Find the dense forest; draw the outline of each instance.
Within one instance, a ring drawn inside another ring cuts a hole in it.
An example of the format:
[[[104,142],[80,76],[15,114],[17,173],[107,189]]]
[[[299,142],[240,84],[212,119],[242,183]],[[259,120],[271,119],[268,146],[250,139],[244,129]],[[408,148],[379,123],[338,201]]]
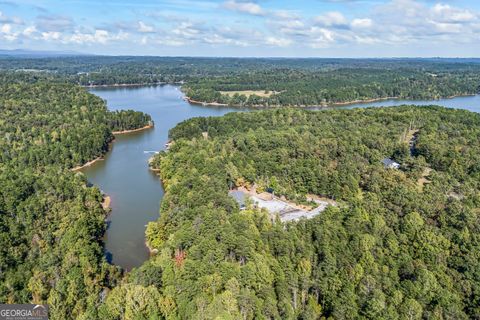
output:
[[[137,129],[146,126],[152,126],[153,122],[150,115],[141,112],[137,112],[133,110],[119,110],[113,111],[108,113],[109,124],[109,128],[114,132],[119,132]]]
[[[109,57],[95,56],[28,58],[0,56],[0,69],[9,73],[11,78],[23,77],[25,81],[35,81],[39,78],[45,78],[51,81],[69,82],[82,85],[119,85],[173,83],[181,83],[187,96],[195,101],[201,102],[226,104],[236,106],[317,106],[338,103],[392,97],[415,99],[435,99],[457,95],[474,94],[480,92],[480,60],[476,59],[299,59],[207,58],[167,57]]]
[[[284,69],[267,72],[255,72],[234,76],[227,76],[204,79],[193,80],[185,86],[184,91],[189,98],[196,101],[211,103],[218,103],[236,106],[323,106],[333,104],[387,98],[420,99],[436,99],[460,95],[475,94],[480,91],[480,70],[464,71],[438,71],[434,69],[430,71],[400,68],[394,70],[384,69],[342,68],[342,69],[312,72],[312,71]],[[267,96],[263,95],[264,91],[274,93]]]
[[[51,319],[472,319],[480,318],[480,115],[462,110],[453,110],[435,106],[313,111],[285,108],[186,120],[170,130],[171,148],[155,156],[150,165],[159,172],[165,188],[159,220],[147,225],[146,240],[154,255],[140,267],[126,273],[106,262],[103,250],[106,211],[102,208],[103,193],[72,168],[103,155],[112,141],[114,131],[130,130],[151,124],[150,116],[132,110],[109,112],[104,101],[77,85],[187,81],[183,88],[189,95],[204,94],[218,103],[222,97],[247,105],[307,105],[391,96],[429,98],[478,92],[478,61],[449,59],[405,60],[140,58],[124,57],[73,57],[35,59],[0,58],[0,167],[0,303],[48,303]],[[288,223],[250,205],[243,211],[228,193],[230,187],[254,185],[303,204],[311,194],[334,199],[338,203],[311,220]],[[274,91],[270,96],[219,95],[221,91],[244,91]],[[380,160],[388,157],[400,163],[400,169],[386,169]]]
[[[48,303],[51,319],[93,319],[98,317],[97,310],[109,291],[120,278],[120,269],[105,262],[102,238],[104,233],[106,212],[102,206],[102,195],[98,188],[90,187],[83,174],[71,172],[71,168],[103,155],[112,139],[112,129],[130,129],[134,123],[144,127],[151,118],[143,114],[134,111],[109,113],[103,100],[74,85],[42,82],[28,84],[20,82],[0,82],[0,185],[0,292],[0,303]]]
[[[0,121],[0,134],[5,138],[0,141],[0,159],[1,163],[12,162],[24,166],[59,164],[69,167],[77,166],[102,155],[108,150],[108,145],[113,138],[112,131],[119,131],[140,128],[152,122],[150,116],[132,110],[108,112],[104,101],[94,95],[87,93],[84,89],[74,85],[40,82],[35,84],[15,83],[0,84],[0,103],[2,114]]]
[[[431,107],[404,106],[393,108],[331,110],[319,112],[283,109],[231,114],[218,118],[199,118],[188,120],[170,131],[170,136],[175,142],[169,151],[155,156],[152,166],[160,171],[166,192],[162,202],[160,220],[147,226],[148,245],[158,253],[111,291],[99,312],[104,319],[137,318],[200,319],[319,319],[323,317],[339,319],[365,318],[372,319],[464,319],[480,317],[480,234],[479,230],[480,180],[480,115],[465,111]],[[228,193],[230,186],[255,184],[263,188],[272,187],[276,193],[298,201],[311,193],[335,198],[338,204],[313,219],[284,224],[263,211],[250,207],[242,211]],[[402,164],[399,170],[385,168],[381,162],[384,157],[390,157]]]

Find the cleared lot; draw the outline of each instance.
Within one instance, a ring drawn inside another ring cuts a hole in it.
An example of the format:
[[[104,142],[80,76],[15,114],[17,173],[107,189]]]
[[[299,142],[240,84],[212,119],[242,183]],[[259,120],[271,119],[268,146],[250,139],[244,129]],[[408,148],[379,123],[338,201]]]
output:
[[[332,203],[316,199],[312,199],[318,206],[311,210],[304,209],[294,204],[285,201],[273,196],[265,196],[265,194],[257,194],[241,190],[233,190],[228,193],[239,203],[241,208],[245,208],[245,200],[250,199],[254,206],[268,210],[273,216],[278,214],[281,222],[296,221],[302,218],[310,219],[316,216],[325,210]]]

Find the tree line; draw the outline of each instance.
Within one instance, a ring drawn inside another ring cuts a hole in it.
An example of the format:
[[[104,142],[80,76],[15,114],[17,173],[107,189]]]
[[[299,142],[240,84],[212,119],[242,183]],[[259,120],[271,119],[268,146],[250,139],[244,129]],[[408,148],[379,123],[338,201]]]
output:
[[[121,278],[120,269],[107,263],[103,250],[103,237],[106,227],[105,222],[106,212],[102,207],[102,195],[98,187],[91,187],[83,174],[71,172],[71,168],[103,155],[112,139],[112,129],[131,129],[132,125],[145,126],[150,117],[134,111],[109,113],[103,100],[74,85],[47,82],[27,83],[18,78],[17,81],[0,82],[0,187],[0,303],[45,303],[49,305],[50,319],[94,319],[98,317],[98,308],[109,292]]]
[[[474,94],[479,92],[480,59],[330,59],[214,58],[160,57],[112,57],[90,56],[43,58],[0,57],[0,69],[12,74],[13,79],[22,77],[29,81],[45,78],[51,81],[68,82],[87,86],[99,85],[181,83],[186,94],[193,100],[210,103],[214,102],[238,106],[299,106],[319,105],[391,97],[411,99],[435,99],[457,95]],[[240,93],[233,95],[222,94],[222,91],[246,91],[271,91],[276,93],[268,97],[252,94],[244,94]]]
[[[331,110],[319,112],[280,109],[187,120],[171,130],[170,136],[175,142],[169,151],[155,156],[152,166],[159,170],[165,189],[159,221],[147,225],[147,243],[159,252],[134,272],[126,282],[112,290],[101,310],[103,318],[111,319],[126,317],[181,319],[256,319],[324,319],[377,318],[400,319],[445,318],[466,319],[479,317],[480,284],[478,277],[480,244],[478,218],[479,192],[480,116],[471,112],[432,106],[426,107],[404,107],[346,110]],[[335,198],[338,204],[313,219],[284,224],[264,211],[250,207],[242,211],[228,193],[229,187],[254,185],[261,189],[272,188],[278,194],[299,202],[311,193]],[[388,156],[401,163],[401,170],[386,169],[380,161]],[[411,129],[417,132],[415,152],[410,153],[406,137]],[[431,170],[422,189],[419,182],[427,167]]]
[[[382,69],[368,68],[346,68],[322,71],[296,70],[289,69],[281,70],[252,72],[236,75],[197,79],[191,81],[183,87],[186,95],[194,100],[210,103],[215,102],[235,106],[318,106],[386,98],[419,99],[436,99],[460,95],[475,94],[479,93],[480,83],[479,70],[438,70],[432,69],[428,71],[409,68]],[[248,90],[274,92],[267,97],[260,94],[241,94]],[[238,91],[231,96],[224,93],[229,91]]]
[[[65,74],[8,71],[0,74],[0,184],[0,303],[49,303],[52,319],[276,319],[383,318],[396,319],[447,318],[464,319],[480,317],[479,245],[480,115],[462,110],[452,110],[434,106],[341,110],[309,111],[286,108],[248,113],[232,113],[223,117],[197,118],[184,121],[170,131],[170,138],[175,141],[168,152],[163,152],[153,158],[152,167],[159,170],[165,189],[159,220],[148,225],[146,235],[149,246],[157,253],[140,267],[124,275],[104,260],[102,239],[105,229],[105,211],[101,208],[102,195],[98,188],[89,186],[84,176],[68,169],[105,154],[113,132],[147,125],[151,118],[135,111],[108,112],[105,102],[76,85],[65,83],[70,66],[66,59]],[[261,190],[273,189],[277,195],[306,204],[308,193],[333,198],[339,203],[313,219],[284,224],[266,212],[250,206],[242,212],[227,192],[232,187],[254,185]],[[362,77],[389,80],[384,70],[366,72],[378,61],[361,61],[357,68]],[[291,73],[293,79],[311,66],[311,61],[286,61],[298,65]],[[401,170],[385,169],[380,161],[388,156],[401,164]],[[447,73],[455,74],[455,68],[433,61],[428,62]],[[353,87],[360,78],[347,79],[346,72],[338,72],[339,83],[351,81]],[[411,150],[406,137],[416,131],[415,150]],[[321,73],[336,66],[335,61],[322,67]],[[463,85],[461,78],[452,88],[456,90]],[[251,62],[256,67],[263,63],[270,68],[270,62]],[[457,68],[465,73],[475,65]],[[443,88],[439,79],[433,88]],[[270,71],[265,71],[265,78],[271,80]],[[218,61],[211,59],[212,69]]]

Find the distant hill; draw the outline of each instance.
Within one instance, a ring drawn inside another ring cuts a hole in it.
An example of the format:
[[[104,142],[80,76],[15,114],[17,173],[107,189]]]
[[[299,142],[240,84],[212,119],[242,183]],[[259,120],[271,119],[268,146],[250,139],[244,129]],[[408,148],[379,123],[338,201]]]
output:
[[[74,51],[46,51],[36,50],[18,49],[8,50],[0,49],[0,56],[21,57],[29,58],[34,57],[45,57],[68,56],[86,56],[92,54],[87,54]]]

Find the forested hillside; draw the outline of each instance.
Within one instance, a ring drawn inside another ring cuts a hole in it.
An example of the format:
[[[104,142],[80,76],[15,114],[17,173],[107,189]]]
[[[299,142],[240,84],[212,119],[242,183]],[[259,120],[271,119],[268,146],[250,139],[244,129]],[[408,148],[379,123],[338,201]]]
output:
[[[97,319],[97,308],[120,277],[120,272],[116,267],[108,264],[104,257],[102,239],[105,229],[105,211],[102,207],[102,195],[97,187],[89,187],[85,177],[79,173],[74,173],[69,169],[106,153],[112,137],[112,121],[123,129],[132,127],[124,115],[121,121],[114,121],[120,113],[110,113],[101,99],[74,85],[47,83],[28,84],[18,80],[17,83],[0,82],[0,219],[0,303],[48,303],[51,319]],[[131,111],[134,115],[130,118],[143,127],[136,119],[151,120],[148,116]]]
[[[102,193],[95,187],[90,187],[84,176],[69,169],[103,155],[113,138],[112,131],[130,130],[150,124],[150,116],[130,110],[109,113],[104,101],[73,84],[59,83],[79,76],[60,70],[53,72],[7,72],[0,74],[0,291],[0,303],[49,303],[51,319],[378,319],[459,319],[480,318],[480,115],[462,110],[452,110],[434,106],[344,110],[307,111],[290,108],[231,114],[217,118],[196,118],[181,123],[170,131],[171,149],[154,157],[151,168],[158,170],[166,188],[159,220],[148,225],[146,233],[147,243],[155,254],[142,266],[126,274],[105,261],[102,242],[106,213],[102,207]],[[289,71],[283,84],[273,71],[254,70],[243,76],[224,64],[214,79],[190,80],[186,88],[213,88],[222,91],[258,90],[270,82],[271,100],[284,95],[286,104],[293,104],[303,94],[311,94],[321,85],[332,98],[346,99],[387,94],[396,89],[420,97],[467,93],[474,89],[476,81],[475,64],[461,67],[456,71],[444,65],[433,76],[418,70],[388,72],[364,62],[353,71],[341,70],[324,79],[337,65],[333,62],[315,74],[315,85],[301,79],[302,74],[313,75],[308,59]],[[267,213],[250,206],[242,211],[227,191],[234,186],[253,186],[304,204],[310,194],[335,199],[337,204],[310,220],[284,224]],[[385,168],[380,160],[391,157],[402,165],[399,170]],[[257,87],[246,87],[242,81],[252,81],[258,78]],[[341,89],[347,83],[349,91]]]
[[[137,112],[133,110],[121,110],[117,111],[109,112],[109,126],[111,130],[115,132],[119,132],[138,129],[147,126],[152,126],[153,124],[150,115],[145,114],[141,112]]]
[[[202,319],[316,319],[331,317],[337,319],[367,318],[372,319],[464,319],[480,317],[480,235],[479,231],[480,115],[465,111],[431,107],[404,106],[396,108],[341,110],[314,112],[286,109],[233,114],[218,118],[197,118],[181,123],[169,134],[175,142],[170,150],[155,157],[152,166],[160,172],[166,191],[161,207],[160,219],[147,227],[147,241],[158,253],[140,268],[131,273],[126,282],[112,290],[99,312],[104,319],[137,318]],[[272,187],[276,193],[300,202],[309,193],[336,198],[339,207],[331,207],[315,218],[285,225],[252,207],[240,211],[235,201],[227,195],[229,186],[254,184],[262,188]],[[391,157],[402,164],[399,170],[385,168],[381,162],[384,157]],[[414,134],[417,140],[410,150],[409,143]]]
[[[186,95],[193,100],[210,103],[218,103],[237,106],[322,106],[331,104],[373,100],[384,98],[425,99],[437,99],[459,95],[474,94],[480,92],[480,78],[478,70],[438,70],[432,67],[431,71],[411,68],[378,69],[374,68],[355,68],[348,67],[333,70],[319,71],[298,70],[287,69],[268,72],[252,72],[247,74],[192,80],[184,88]],[[264,92],[270,92],[274,94],[265,96]]]
[[[130,110],[126,111],[108,112],[105,103],[98,97],[87,93],[84,89],[74,85],[40,82],[33,84],[22,83],[14,84],[9,83],[0,85],[0,104],[2,111],[0,122],[0,134],[5,137],[0,143],[1,154],[0,159],[2,163],[11,161],[20,165],[29,166],[57,164],[67,167],[75,167],[102,155],[108,150],[108,143],[113,139],[112,132],[142,127],[148,124],[151,120],[150,116]]]
[[[125,85],[138,84],[181,83],[186,94],[190,99],[199,102],[227,104],[237,106],[318,106],[330,104],[393,97],[413,99],[435,99],[460,95],[480,93],[480,60],[476,59],[330,59],[216,58],[160,57],[121,57],[79,56],[81,57],[24,58],[0,57],[0,70],[10,71],[10,78],[17,79],[21,77],[26,81],[34,81],[39,78],[45,78],[51,81],[63,81],[83,85]]]

